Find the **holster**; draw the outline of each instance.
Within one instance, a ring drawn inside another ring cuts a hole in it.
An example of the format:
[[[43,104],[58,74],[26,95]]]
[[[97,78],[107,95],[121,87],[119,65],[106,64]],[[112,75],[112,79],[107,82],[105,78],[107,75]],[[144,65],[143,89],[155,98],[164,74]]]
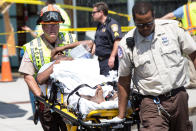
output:
[[[140,129],[140,117],[139,116],[140,106],[142,99],[141,95],[140,95],[137,93],[132,93],[131,97],[130,100],[131,98],[131,103],[133,111],[132,116],[135,124],[137,124],[137,128]]]
[[[132,93],[131,98],[132,105],[133,111],[138,111],[139,110],[142,99],[142,96],[140,94],[136,93]]]

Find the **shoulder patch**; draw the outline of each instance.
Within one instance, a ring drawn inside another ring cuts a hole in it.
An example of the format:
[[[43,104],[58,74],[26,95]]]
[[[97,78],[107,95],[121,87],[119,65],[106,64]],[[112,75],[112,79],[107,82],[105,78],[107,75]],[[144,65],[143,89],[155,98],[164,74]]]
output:
[[[31,62],[30,58],[24,58],[24,62]]]
[[[24,62],[31,62],[31,60],[28,55],[27,53],[25,56],[24,54]]]
[[[121,47],[119,45],[118,48],[118,57],[121,58],[123,57],[123,51]]]
[[[113,32],[117,32],[118,30],[118,25],[117,24],[113,24],[112,23],[111,28]]]

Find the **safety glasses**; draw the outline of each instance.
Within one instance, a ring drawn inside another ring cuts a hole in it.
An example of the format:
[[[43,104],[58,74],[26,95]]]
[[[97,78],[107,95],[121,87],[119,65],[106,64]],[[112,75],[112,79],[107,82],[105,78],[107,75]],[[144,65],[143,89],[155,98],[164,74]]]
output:
[[[154,23],[154,19],[153,21],[147,23],[139,24],[135,23],[136,27],[141,28],[147,27],[151,27]]]
[[[42,21],[45,22],[61,22],[62,21],[60,13],[55,11],[50,11],[45,13],[44,13],[42,17]]]

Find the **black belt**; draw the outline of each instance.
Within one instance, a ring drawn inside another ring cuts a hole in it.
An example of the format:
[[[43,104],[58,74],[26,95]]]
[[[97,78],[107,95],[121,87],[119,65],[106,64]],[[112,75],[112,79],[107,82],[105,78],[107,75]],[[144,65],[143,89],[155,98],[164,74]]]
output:
[[[172,96],[175,96],[178,92],[182,91],[186,91],[184,87],[183,86],[175,89],[173,89],[170,91],[165,93],[158,96],[160,98],[164,97],[168,98]]]
[[[173,89],[170,91],[165,93],[158,96],[160,98],[169,98],[176,95],[178,92],[182,91],[186,91],[186,90],[183,86],[175,89]],[[138,94],[140,97],[145,98],[145,97],[154,98],[155,96],[148,95],[144,95]]]
[[[98,56],[98,60],[101,61],[105,60],[109,58],[109,56],[103,56],[105,57],[101,56]]]

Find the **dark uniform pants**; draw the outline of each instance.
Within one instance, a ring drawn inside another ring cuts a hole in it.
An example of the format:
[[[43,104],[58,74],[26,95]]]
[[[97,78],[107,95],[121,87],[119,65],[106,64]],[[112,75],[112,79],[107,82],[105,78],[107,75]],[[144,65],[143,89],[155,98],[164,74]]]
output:
[[[49,108],[44,108],[43,110],[39,110],[39,116],[42,127],[44,130],[45,131],[67,131],[66,125],[61,116],[58,114],[54,112],[52,114]]]
[[[112,70],[118,70],[118,59],[116,56],[114,66],[112,69],[108,66],[108,62],[109,58],[101,59],[100,60],[98,56],[100,70],[100,74],[105,76],[109,75],[109,71]]]
[[[152,97],[144,97],[141,102],[140,111],[140,116],[142,127],[140,130],[141,131],[192,131],[192,122],[189,121],[188,108],[188,95],[186,91],[185,90],[181,90],[176,94],[175,95],[168,98],[160,98],[161,104],[170,114],[172,116],[169,118],[165,116],[161,115],[159,115],[157,106],[154,102]]]

